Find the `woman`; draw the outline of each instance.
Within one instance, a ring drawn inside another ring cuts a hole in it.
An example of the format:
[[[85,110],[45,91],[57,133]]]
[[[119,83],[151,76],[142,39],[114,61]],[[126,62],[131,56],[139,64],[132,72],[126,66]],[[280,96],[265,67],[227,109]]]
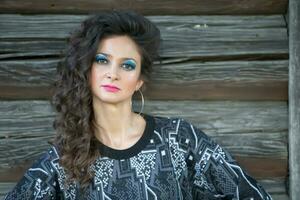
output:
[[[201,131],[184,119],[174,117],[170,118],[144,114],[142,110],[138,113],[132,110],[132,95],[137,91],[143,99],[142,92],[145,82],[149,81],[153,62],[159,58],[158,51],[161,39],[159,29],[145,17],[131,11],[111,11],[92,16],[84,21],[79,29],[72,34],[65,58],[58,68],[58,79],[55,84],[56,92],[52,102],[58,113],[54,125],[57,133],[50,149],[41,156],[26,172],[23,177],[5,199],[185,199],[271,199],[264,189],[241,169],[228,153]]]

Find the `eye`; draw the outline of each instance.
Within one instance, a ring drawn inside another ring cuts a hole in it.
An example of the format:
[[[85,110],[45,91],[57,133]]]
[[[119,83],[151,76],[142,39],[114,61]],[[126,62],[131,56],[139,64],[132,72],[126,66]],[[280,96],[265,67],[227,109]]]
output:
[[[105,58],[107,57],[101,54],[97,54],[95,57],[95,62],[99,64],[107,64],[108,62],[107,58]]]
[[[126,61],[128,62],[123,63],[123,65],[122,65],[125,70],[130,71],[135,69],[136,67],[135,63],[131,61]]]

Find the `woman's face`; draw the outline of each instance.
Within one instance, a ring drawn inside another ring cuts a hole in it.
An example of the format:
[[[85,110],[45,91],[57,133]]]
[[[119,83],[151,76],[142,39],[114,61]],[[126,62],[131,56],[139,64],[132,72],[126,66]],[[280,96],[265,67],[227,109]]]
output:
[[[141,87],[143,83],[143,81],[139,79],[141,70],[141,56],[135,43],[130,37],[126,36],[113,36],[103,39],[100,43],[97,52],[92,65],[91,72],[90,81],[93,98],[96,98],[101,101],[108,103],[116,103],[124,101],[130,101],[133,93]]]

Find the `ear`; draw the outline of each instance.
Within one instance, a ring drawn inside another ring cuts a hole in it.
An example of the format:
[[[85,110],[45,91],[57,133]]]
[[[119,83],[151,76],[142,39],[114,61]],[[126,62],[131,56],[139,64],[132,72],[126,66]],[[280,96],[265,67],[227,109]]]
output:
[[[140,79],[139,81],[138,79],[138,82],[136,86],[136,89],[134,90],[138,91],[142,86],[144,82],[144,81]]]

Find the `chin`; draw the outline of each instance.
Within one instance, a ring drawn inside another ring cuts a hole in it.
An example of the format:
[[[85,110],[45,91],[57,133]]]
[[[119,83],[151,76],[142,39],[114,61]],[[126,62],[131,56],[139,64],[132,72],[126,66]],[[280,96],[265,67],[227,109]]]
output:
[[[115,96],[105,96],[97,97],[98,96],[94,97],[100,101],[100,102],[114,104],[120,103],[127,100],[125,99],[127,98],[122,98]]]

